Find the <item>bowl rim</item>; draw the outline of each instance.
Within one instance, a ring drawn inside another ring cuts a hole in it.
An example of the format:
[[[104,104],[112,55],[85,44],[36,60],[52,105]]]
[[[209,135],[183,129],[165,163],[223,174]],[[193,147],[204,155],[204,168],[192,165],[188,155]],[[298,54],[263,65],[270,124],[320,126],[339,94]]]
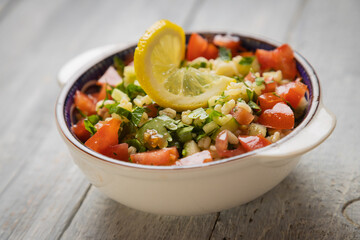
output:
[[[207,167],[212,167],[236,161],[244,160],[245,159],[278,146],[292,138],[296,137],[297,133],[306,127],[314,117],[318,111],[321,97],[321,89],[319,79],[314,69],[308,61],[299,53],[293,49],[295,59],[304,69],[308,75],[313,89],[312,97],[310,100],[311,105],[305,117],[297,127],[286,136],[278,141],[267,146],[256,150],[239,155],[214,161],[200,164],[185,166],[169,165],[171,166],[159,166],[145,165],[117,160],[98,153],[88,148],[77,139],[75,137],[67,126],[66,123],[63,108],[64,110],[64,103],[69,91],[75,82],[87,71],[92,68],[95,64],[100,62],[112,55],[137,46],[137,43],[132,43],[113,50],[102,56],[95,58],[87,64],[85,64],[72,76],[68,80],[61,90],[56,101],[55,110],[55,118],[58,129],[61,135],[78,150],[98,160],[108,163],[127,168],[147,170],[178,170],[195,169]],[[245,38],[270,45],[274,47],[279,47],[282,43],[265,37],[254,34],[235,32],[211,31],[198,31],[199,34],[223,34],[237,35],[241,38]],[[190,32],[185,34],[192,34]]]

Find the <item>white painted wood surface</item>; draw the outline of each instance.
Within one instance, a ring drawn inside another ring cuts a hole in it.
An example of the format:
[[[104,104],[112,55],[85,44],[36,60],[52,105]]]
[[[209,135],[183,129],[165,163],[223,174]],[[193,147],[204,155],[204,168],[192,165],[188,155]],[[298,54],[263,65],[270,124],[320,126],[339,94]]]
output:
[[[0,124],[1,128],[0,143],[0,239],[360,239],[360,151],[358,145],[360,141],[358,125],[360,117],[358,92],[360,88],[359,47],[360,2],[355,0],[331,1],[320,0],[232,1],[179,1],[136,1],[6,0],[0,0]],[[186,31],[203,30],[227,30],[260,34],[282,42],[287,42],[308,59],[315,68],[321,81],[324,104],[337,115],[338,124],[332,136],[318,148],[307,154],[293,173],[269,193],[245,205],[217,213],[201,216],[187,217],[158,216],[130,209],[107,198],[90,185],[73,163],[57,132],[54,117],[54,107],[59,88],[56,82],[56,74],[63,64],[73,57],[89,49],[107,44],[135,42],[152,23],[161,18],[169,19],[184,27]]]

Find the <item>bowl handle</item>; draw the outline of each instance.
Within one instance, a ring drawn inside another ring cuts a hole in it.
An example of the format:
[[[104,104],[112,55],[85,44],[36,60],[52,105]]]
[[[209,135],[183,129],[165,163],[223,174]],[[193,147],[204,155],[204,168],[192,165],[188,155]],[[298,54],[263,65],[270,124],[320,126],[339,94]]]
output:
[[[273,147],[268,150],[258,154],[260,163],[264,164],[268,166],[273,166],[275,167],[284,165],[291,161],[294,157],[299,156],[311,150],[316,147],[324,141],[331,134],[334,129],[336,125],[336,119],[335,115],[325,108],[325,106],[320,101],[316,114],[310,122],[304,128],[291,138],[281,144]]]
[[[77,56],[70,60],[62,67],[58,73],[57,78],[58,83],[62,88],[67,82],[67,81],[76,75],[80,74],[84,68],[94,64],[100,60],[107,57],[111,54],[115,52],[124,48],[125,44],[121,43],[119,44],[115,44],[107,45],[91,49]]]

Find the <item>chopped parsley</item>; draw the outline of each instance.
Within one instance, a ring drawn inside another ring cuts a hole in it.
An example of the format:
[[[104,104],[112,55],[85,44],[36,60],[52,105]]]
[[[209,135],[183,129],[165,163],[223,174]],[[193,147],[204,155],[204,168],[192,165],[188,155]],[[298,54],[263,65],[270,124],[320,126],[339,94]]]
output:
[[[219,51],[219,55],[220,59],[226,61],[230,61],[232,59],[232,55],[230,50],[224,47],[220,47]]]
[[[242,57],[240,61],[239,62],[240,65],[251,65],[253,62],[255,58],[254,56],[249,56],[251,57]]]

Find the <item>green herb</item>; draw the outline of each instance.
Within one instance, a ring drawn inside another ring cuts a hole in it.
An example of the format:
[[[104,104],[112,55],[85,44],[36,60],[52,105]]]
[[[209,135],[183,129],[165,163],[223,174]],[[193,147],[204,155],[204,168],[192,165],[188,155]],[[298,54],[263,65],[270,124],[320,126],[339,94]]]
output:
[[[98,123],[100,119],[98,115],[90,115],[92,116],[88,116],[87,119],[94,125]]]
[[[116,86],[117,90],[118,89],[122,91],[122,92],[126,92],[126,88],[124,84],[124,82],[121,83]]]
[[[220,47],[219,51],[219,55],[220,59],[226,61],[230,61],[232,59],[232,55],[230,50],[224,47]]]
[[[84,123],[85,129],[91,133],[91,135],[94,135],[97,131],[97,129],[93,126],[100,120],[99,117],[96,115],[92,115],[90,116],[85,119],[84,118]]]
[[[251,57],[242,57],[240,61],[239,62],[240,65],[251,65],[253,62],[255,57],[253,56],[249,56]]]
[[[87,116],[86,114],[82,112],[79,108],[76,108],[80,115],[84,118],[88,117]]]
[[[201,62],[199,67],[202,68],[206,68],[207,66],[206,62]]]
[[[235,76],[233,77],[236,81],[237,82],[244,82],[244,77]]]
[[[115,68],[121,77],[123,77],[124,69],[125,65],[122,59],[121,60],[119,56],[115,56],[113,59],[114,65]]]
[[[129,139],[131,140],[127,140],[126,143],[127,143],[131,146],[135,147],[137,150],[137,152],[145,152],[146,150],[146,148],[141,144],[139,140],[135,139]]]
[[[249,101],[252,101],[254,96],[254,92],[252,90],[248,89],[246,89],[246,91]]]
[[[132,134],[136,133],[137,129],[137,128],[133,123],[129,121],[130,122],[123,122],[122,121],[121,126],[118,133],[119,139],[120,140],[124,138],[126,136],[130,134]]]
[[[249,88],[251,87],[244,81],[245,82],[243,82],[246,87]]]
[[[277,97],[281,98],[279,95],[274,92],[272,94]]]
[[[248,104],[252,109],[259,110],[261,111],[261,109],[255,102],[251,101],[249,101]]]
[[[259,86],[265,83],[264,78],[263,77],[259,77],[255,79],[255,82],[257,86]]]
[[[130,120],[134,125],[138,126],[139,122],[140,123],[142,116],[145,111],[145,109],[140,107],[136,107],[131,114]]]
[[[171,142],[173,140],[170,134],[165,126],[167,124],[161,118],[157,117],[147,122],[141,127],[140,127],[136,133],[136,138],[144,145],[147,143],[145,142],[144,141],[144,133],[148,130],[155,130],[158,134],[163,136],[168,142]]]
[[[108,104],[104,106],[109,110],[109,114],[115,113],[120,116],[122,116],[129,119],[129,118],[131,114],[132,113],[128,110],[124,108],[118,106],[118,103],[113,103],[115,104]]]
[[[137,107],[131,112],[128,110],[119,106],[118,107],[118,103],[113,103],[115,104],[108,104],[104,106],[108,109],[109,109],[109,114],[115,113],[120,116],[122,116],[126,118],[136,126],[138,126],[138,125],[141,120],[142,116],[145,111],[145,109],[140,107]]]
[[[175,120],[165,115],[161,115],[155,118],[162,121],[163,121],[164,126],[168,129],[173,131],[178,129],[178,125],[180,122],[180,120]]]
[[[192,130],[195,128],[192,126],[188,126],[181,128],[177,129],[176,134],[178,137],[179,141],[184,143],[188,141],[192,140]]]
[[[139,86],[134,84],[129,84],[126,88],[125,92],[129,97],[131,100],[135,98],[138,95],[142,95],[142,96],[146,95],[145,91]]]
[[[217,117],[221,117],[224,116],[222,113],[215,110],[213,110],[209,115],[209,119],[212,120]]]
[[[221,104],[225,103],[225,98],[226,100],[227,96],[223,95],[219,97],[215,100],[215,104]]]
[[[203,120],[207,118],[208,116],[208,115],[203,108],[199,108],[194,110],[187,116],[192,119],[195,119],[200,118],[198,119]]]
[[[180,68],[181,68],[185,66],[186,62],[186,60],[182,60],[180,63],[179,69]]]

